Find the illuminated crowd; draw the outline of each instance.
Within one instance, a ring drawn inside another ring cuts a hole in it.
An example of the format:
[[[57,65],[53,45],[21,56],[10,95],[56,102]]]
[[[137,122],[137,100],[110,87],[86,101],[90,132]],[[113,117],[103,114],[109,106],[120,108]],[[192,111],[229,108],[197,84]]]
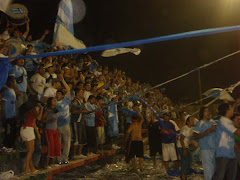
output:
[[[150,90],[151,85],[138,82],[134,82],[123,71],[106,66],[102,66],[88,54],[65,55],[36,58],[18,59],[11,62],[13,68],[9,71],[6,84],[1,90],[1,101],[2,147],[12,148],[17,150],[20,142],[24,143],[28,152],[25,160],[24,174],[37,173],[42,153],[42,146],[47,145],[47,157],[43,168],[50,168],[64,164],[68,164],[70,160],[83,159],[102,153],[107,150],[124,148],[123,144],[118,142],[119,137],[124,137],[129,146],[127,157],[133,166],[133,170],[137,171],[135,160],[135,155],[140,161],[140,170],[144,171],[144,167],[142,162],[144,157],[142,129],[148,129],[149,154],[153,161],[153,168],[157,168],[156,159],[157,152],[162,158],[164,167],[169,170],[169,161],[174,162],[176,170],[181,166],[181,179],[186,179],[191,172],[193,152],[200,148],[199,161],[202,162],[205,180],[216,179],[232,179],[236,178],[239,153],[240,133],[240,115],[237,110],[238,98],[234,104],[226,103],[220,105],[218,109],[219,115],[213,120],[207,107],[202,107],[197,118],[179,110],[161,90],[157,89]],[[38,46],[48,34],[47,29],[40,39],[33,41],[29,31],[29,24],[27,23],[25,32],[21,33],[16,26],[9,26],[0,37],[2,42],[0,52],[9,45],[4,42],[9,38],[16,38],[27,47],[23,55],[32,55],[40,53]],[[61,48],[52,45],[41,50],[46,53],[63,50]],[[143,101],[137,99],[125,99],[137,94]],[[148,103],[155,113],[145,105],[144,101]],[[8,55],[0,54],[0,58]],[[83,148],[87,149],[86,154]]]

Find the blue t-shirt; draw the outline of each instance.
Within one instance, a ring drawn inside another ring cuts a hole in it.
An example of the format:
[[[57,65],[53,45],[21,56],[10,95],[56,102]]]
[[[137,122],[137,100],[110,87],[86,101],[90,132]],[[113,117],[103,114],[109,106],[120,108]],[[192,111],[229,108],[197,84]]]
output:
[[[23,76],[23,81],[21,83],[17,83],[17,89],[22,92],[27,92],[27,72],[24,67],[21,67],[16,65],[12,68],[14,69],[12,70],[15,76],[15,80],[16,79],[22,76]]]
[[[57,106],[56,107],[58,111],[57,116],[58,116],[58,120],[57,121],[58,127],[62,127],[70,123],[70,108],[69,106],[70,102],[68,98],[66,97],[61,101],[57,102]]]
[[[133,114],[134,113],[128,113],[126,117],[126,123],[131,124],[132,124],[132,119],[131,118]],[[131,112],[137,112],[135,111],[131,110],[133,111]]]
[[[86,115],[86,126],[93,127],[95,126],[95,112],[93,112]],[[98,109],[96,105],[94,104],[89,103],[91,102],[87,102],[85,105],[86,109],[90,111],[96,110],[97,111]]]
[[[201,150],[214,150],[215,148],[215,131],[214,131],[211,133],[206,135],[199,139],[199,145]],[[211,125],[216,125],[216,122],[214,120],[206,121],[201,120],[197,122],[194,129],[194,132],[198,134],[204,133],[206,130],[211,128],[213,126]]]
[[[219,121],[217,125],[216,134],[216,157],[220,157],[234,159],[236,156],[234,148],[235,141],[234,140],[234,133],[237,129],[234,126],[233,122],[225,117],[222,116]]]
[[[2,96],[2,100],[6,102],[4,102],[4,107],[6,118],[7,119],[12,118],[16,116],[16,112],[15,108],[16,104],[16,95],[14,90],[9,88],[5,89],[3,94]]]
[[[161,129],[162,144],[163,143],[168,144],[172,143],[176,143],[176,135],[169,132],[169,131],[174,132],[176,132],[174,124],[170,123],[172,122],[167,121],[163,121],[164,125],[165,124],[164,128],[168,129],[170,131],[164,130],[166,129]]]
[[[36,69],[37,71],[38,65],[40,62],[35,58],[27,58],[25,65],[25,67],[28,73],[29,72],[34,71],[35,73]]]

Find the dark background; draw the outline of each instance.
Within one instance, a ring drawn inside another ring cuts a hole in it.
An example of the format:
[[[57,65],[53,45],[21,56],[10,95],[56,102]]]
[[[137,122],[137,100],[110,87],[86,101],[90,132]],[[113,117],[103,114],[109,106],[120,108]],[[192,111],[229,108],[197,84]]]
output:
[[[235,25],[239,25],[240,5],[240,1],[236,0],[130,0],[84,0],[87,10],[85,18],[79,23],[75,24],[75,36],[84,41],[87,46],[91,46],[112,43],[122,42],[154,37],[195,30]],[[157,43],[137,46],[142,50],[141,55],[126,54],[108,58],[101,58],[96,52],[92,55],[103,64],[104,64],[124,70],[131,77],[135,80],[139,80],[154,85],[158,84],[187,72],[199,66],[229,54],[239,49],[239,31],[219,34]],[[216,87],[220,87],[224,88],[238,81],[240,76],[239,67],[240,66],[239,55],[236,55],[211,66],[205,69],[201,70],[201,76],[203,92],[210,88]],[[31,32],[34,38],[39,38],[47,28],[53,31],[59,0],[15,0],[25,4],[29,10]],[[170,98],[176,101],[191,101],[199,98],[198,81],[197,72],[181,79],[168,84],[166,92]],[[48,35],[48,41],[51,41],[52,35]]]

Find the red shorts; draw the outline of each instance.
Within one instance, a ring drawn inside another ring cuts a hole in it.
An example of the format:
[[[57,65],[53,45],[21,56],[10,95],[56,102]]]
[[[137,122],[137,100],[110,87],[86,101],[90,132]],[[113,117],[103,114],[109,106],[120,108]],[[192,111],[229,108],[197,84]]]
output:
[[[58,157],[60,156],[61,149],[60,140],[57,130],[55,130],[45,129],[46,139],[47,139],[48,151],[48,157],[53,157],[51,158]]]

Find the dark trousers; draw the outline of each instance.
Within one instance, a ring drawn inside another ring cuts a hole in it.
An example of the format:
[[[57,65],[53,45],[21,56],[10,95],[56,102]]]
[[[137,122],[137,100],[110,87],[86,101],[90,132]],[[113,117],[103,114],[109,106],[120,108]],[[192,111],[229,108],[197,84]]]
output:
[[[17,126],[16,119],[14,118],[9,118],[11,119],[6,119],[6,122],[4,124],[5,131],[4,136],[3,145],[8,148],[13,148],[16,138],[17,130]]]
[[[119,131],[120,133],[124,133],[124,126],[125,120],[125,116],[121,114],[120,116],[119,114],[119,121],[118,125],[119,127]]]
[[[192,161],[191,154],[189,150],[187,148],[188,153],[185,157],[183,148],[178,148],[178,152],[181,158],[181,170],[182,174],[183,174],[187,175],[191,173],[190,172]]]
[[[216,158],[216,171],[212,178],[212,180],[234,180],[236,179],[237,167],[237,161],[236,159],[222,158]]]

